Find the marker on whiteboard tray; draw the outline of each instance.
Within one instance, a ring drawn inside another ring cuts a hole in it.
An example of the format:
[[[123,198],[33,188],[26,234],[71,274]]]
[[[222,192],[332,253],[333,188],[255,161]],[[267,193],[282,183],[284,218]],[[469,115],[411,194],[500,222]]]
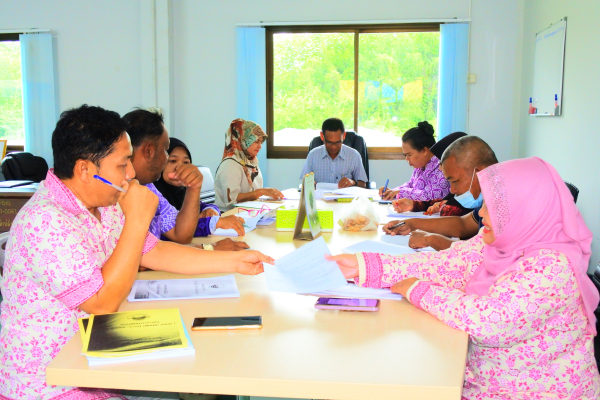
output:
[[[554,115],[560,115],[560,111],[558,103],[557,94],[555,94],[555,106]]]
[[[533,114],[533,110],[532,97],[530,97],[529,102],[529,109],[528,113],[531,114]]]

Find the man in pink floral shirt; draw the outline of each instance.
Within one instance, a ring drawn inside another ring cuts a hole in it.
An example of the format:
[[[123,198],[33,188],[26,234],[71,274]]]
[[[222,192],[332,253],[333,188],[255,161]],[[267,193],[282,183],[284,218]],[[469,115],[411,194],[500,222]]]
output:
[[[84,106],[63,113],[53,134],[52,142],[55,164],[35,194],[14,219],[7,245],[4,272],[0,285],[4,299],[1,306],[0,359],[0,399],[54,399],[58,400],[107,399],[116,395],[106,390],[51,386],[46,384],[45,368],[78,329],[77,319],[92,314],[115,312],[129,292],[140,265],[156,270],[194,274],[213,272],[235,272],[254,274],[262,272],[262,262],[271,260],[257,251],[227,252],[212,252],[160,241],[148,232],[150,222],[154,216],[158,200],[154,194],[134,180],[135,173],[130,162],[132,150],[128,135],[118,114],[98,107]],[[124,193],[94,178],[95,174],[123,188]]]

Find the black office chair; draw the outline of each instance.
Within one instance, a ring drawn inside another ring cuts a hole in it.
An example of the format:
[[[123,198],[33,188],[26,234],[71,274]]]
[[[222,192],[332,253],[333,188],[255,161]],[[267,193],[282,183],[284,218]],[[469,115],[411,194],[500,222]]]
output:
[[[579,189],[572,184],[568,182],[564,181],[566,185],[570,191],[574,199],[575,204],[576,203],[578,198],[579,190]]]
[[[594,271],[593,274],[588,274],[588,276],[592,281],[599,292],[600,292],[600,263]],[[600,334],[597,334],[594,338],[594,351],[596,360],[599,367],[600,365]],[[600,332],[600,306],[598,306],[594,313],[596,317],[596,328],[597,332]]]
[[[361,136],[350,130],[346,130],[346,135],[344,139],[343,144],[354,149],[358,151],[361,156],[363,164],[368,180],[369,178],[369,168],[368,151],[365,139]],[[319,135],[311,141],[309,147],[308,152],[315,148],[324,144]],[[367,188],[369,188],[371,183],[375,184],[375,182],[367,182]]]

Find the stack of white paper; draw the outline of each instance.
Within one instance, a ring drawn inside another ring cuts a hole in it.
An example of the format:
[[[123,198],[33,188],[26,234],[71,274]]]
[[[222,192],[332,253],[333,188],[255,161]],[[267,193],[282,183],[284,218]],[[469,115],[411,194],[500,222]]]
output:
[[[393,244],[372,240],[365,240],[367,241],[360,242],[346,248],[342,249],[343,252],[353,254],[361,252],[378,253],[392,255],[414,254],[416,251],[406,246],[400,246]]]
[[[224,298],[239,297],[240,295],[235,279],[233,275],[208,278],[186,279],[162,280],[136,280],[133,285],[130,293],[127,300],[131,302],[142,301],[171,300],[213,298]]]
[[[408,218],[438,218],[440,217],[439,213],[431,215],[424,215],[424,212],[401,212],[403,213],[396,212],[392,206],[388,206],[387,211],[387,216],[389,217]]]
[[[398,246],[411,248],[408,245],[410,235],[383,235],[379,238],[381,242],[387,243]],[[427,248],[413,249],[418,252],[431,251],[437,251],[431,247],[425,247]]]
[[[275,265],[264,264],[265,277],[268,289],[274,291],[298,293],[309,293],[317,291],[327,290],[345,285],[346,281],[336,262],[326,260],[324,254],[331,254],[322,236],[312,241],[283,257],[275,261]]]
[[[318,190],[322,190],[325,192],[333,192],[333,191],[338,189],[338,184],[336,183],[330,183],[318,182],[316,185],[316,189]]]
[[[371,196],[375,194],[379,195],[377,194],[379,193],[375,190],[368,189],[355,186],[344,188],[339,189],[335,189],[332,193],[340,195],[353,195],[358,197],[363,196]]]
[[[403,300],[403,295],[392,293],[390,289],[365,288],[352,284],[348,283],[345,285],[335,289],[310,293],[313,295],[321,297],[347,298],[366,299],[395,300]]]

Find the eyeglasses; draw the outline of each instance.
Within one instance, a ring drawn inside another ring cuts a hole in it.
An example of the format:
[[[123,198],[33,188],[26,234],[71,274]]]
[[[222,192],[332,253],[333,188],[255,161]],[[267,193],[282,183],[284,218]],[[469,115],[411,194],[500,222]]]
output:
[[[272,210],[264,204],[260,209],[239,208],[238,209],[238,216],[240,213],[240,211],[249,213],[248,214],[248,216],[252,218],[262,214],[265,212],[268,212]]]

